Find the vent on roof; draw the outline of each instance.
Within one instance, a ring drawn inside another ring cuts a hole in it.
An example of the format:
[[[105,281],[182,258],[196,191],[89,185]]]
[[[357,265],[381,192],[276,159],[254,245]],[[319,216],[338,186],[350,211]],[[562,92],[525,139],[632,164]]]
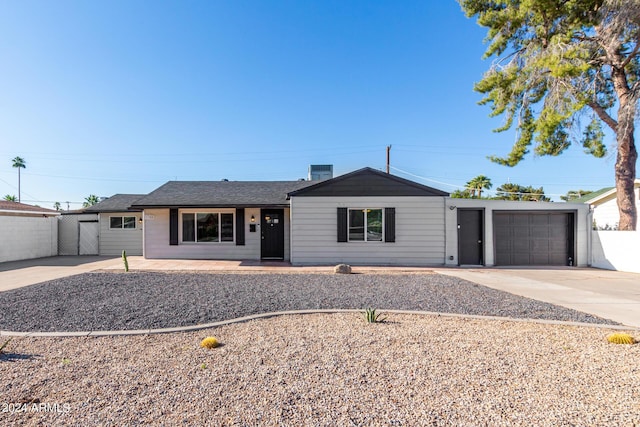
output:
[[[320,181],[329,179],[333,178],[333,165],[309,165],[308,179],[311,181]]]

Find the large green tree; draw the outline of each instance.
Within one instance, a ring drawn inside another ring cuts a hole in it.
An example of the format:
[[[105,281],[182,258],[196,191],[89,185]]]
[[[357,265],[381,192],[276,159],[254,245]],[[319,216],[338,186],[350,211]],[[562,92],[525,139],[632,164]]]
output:
[[[87,197],[86,197],[84,202],[83,203],[83,207],[86,208],[94,205],[100,202],[99,197],[93,194],[92,194]]]
[[[581,190],[570,190],[565,194],[567,195],[560,196],[560,199],[567,202],[571,202],[572,201],[580,198],[588,194],[592,193],[593,192],[589,190],[585,190],[579,189]]]
[[[480,175],[473,178],[466,184],[466,188],[471,192],[473,198],[477,197],[480,198],[482,197],[482,191],[485,189],[490,189],[492,186],[491,179],[484,175]]]
[[[494,199],[502,200],[525,201],[529,201],[539,202],[541,201],[548,202],[551,200],[544,194],[544,190],[542,187],[538,188],[534,188],[530,186],[525,187],[517,184],[510,183],[506,183],[496,188],[496,195]]]
[[[495,57],[493,64],[474,89],[485,95],[480,104],[487,104],[492,108],[491,116],[504,115],[506,120],[496,131],[504,131],[513,127],[517,130],[517,137],[510,153],[505,157],[491,156],[491,160],[512,167],[520,162],[532,147],[536,155],[559,155],[574,142],[582,144],[586,152],[598,157],[605,156],[603,123],[616,135],[615,179],[621,230],[635,230],[637,216],[633,191],[637,156],[634,138],[635,122],[640,91],[640,0],[458,0],[467,16],[476,17],[480,25],[488,28],[486,58]]]

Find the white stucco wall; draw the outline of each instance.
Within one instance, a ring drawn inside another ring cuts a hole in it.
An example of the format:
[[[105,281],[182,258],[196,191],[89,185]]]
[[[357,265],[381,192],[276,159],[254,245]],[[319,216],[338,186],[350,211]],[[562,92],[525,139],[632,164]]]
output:
[[[20,260],[54,256],[58,255],[58,220],[56,216],[34,216],[0,215],[0,242],[0,262]]]
[[[637,251],[640,246],[640,231],[592,231],[592,259],[591,263],[593,267],[612,270],[640,273],[640,264],[638,261]]]
[[[589,259],[589,234],[591,227],[591,220],[588,206],[583,204],[563,203],[530,202],[472,199],[445,198],[446,250],[446,265],[458,266],[458,226],[457,208],[473,208],[484,209],[484,260],[486,266],[493,266],[495,262],[493,211],[536,211],[543,210],[576,211],[575,243],[576,257],[575,262],[577,266],[587,266]]]
[[[444,202],[442,197],[291,197],[291,262],[296,265],[313,264],[334,264],[343,263],[365,265],[443,265],[445,244],[444,226]],[[395,208],[395,242],[337,242],[337,207],[354,208]]]

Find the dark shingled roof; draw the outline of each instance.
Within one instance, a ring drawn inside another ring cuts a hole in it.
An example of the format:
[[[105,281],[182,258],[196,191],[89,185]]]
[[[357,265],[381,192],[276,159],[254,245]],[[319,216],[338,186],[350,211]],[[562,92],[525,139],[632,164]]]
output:
[[[315,183],[310,181],[170,181],[134,203],[132,207],[140,209],[158,207],[241,207],[272,206],[288,206],[287,194]]]
[[[127,212],[132,204],[146,195],[142,194],[116,194],[96,204],[85,209],[84,212],[88,213],[111,212]]]

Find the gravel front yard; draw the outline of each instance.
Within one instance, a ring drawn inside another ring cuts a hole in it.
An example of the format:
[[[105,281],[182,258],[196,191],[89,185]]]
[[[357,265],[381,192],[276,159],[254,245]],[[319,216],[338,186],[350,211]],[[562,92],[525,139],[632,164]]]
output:
[[[273,311],[309,309],[361,309],[369,307],[379,309],[416,310],[437,312],[615,324],[613,322],[573,310],[495,290],[456,278],[435,274],[361,274],[343,275],[321,274],[227,274],[138,272],[125,274],[119,273],[98,272],[79,275],[0,293],[0,330],[37,332],[150,329],[196,325]]]
[[[537,323],[394,314],[383,324],[368,324],[356,313],[283,316],[240,323],[195,332],[139,336],[60,338],[15,338],[7,347],[8,354],[0,356],[0,425],[102,426],[113,425],[256,426],[260,425],[309,426],[629,426],[640,424],[640,367],[640,345],[615,345],[605,342],[610,330],[584,326],[546,325]],[[199,348],[201,338],[214,334],[224,345],[211,350]]]

